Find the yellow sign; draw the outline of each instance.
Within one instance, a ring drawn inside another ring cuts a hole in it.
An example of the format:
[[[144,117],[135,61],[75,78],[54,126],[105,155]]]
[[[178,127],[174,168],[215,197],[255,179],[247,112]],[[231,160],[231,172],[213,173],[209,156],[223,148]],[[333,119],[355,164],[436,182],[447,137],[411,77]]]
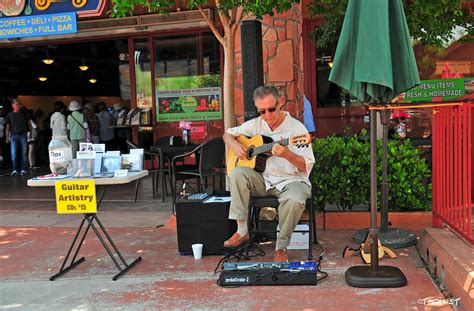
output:
[[[57,181],[55,184],[57,208],[57,213],[60,214],[93,213],[97,213],[95,184],[94,180],[78,180],[76,181]]]

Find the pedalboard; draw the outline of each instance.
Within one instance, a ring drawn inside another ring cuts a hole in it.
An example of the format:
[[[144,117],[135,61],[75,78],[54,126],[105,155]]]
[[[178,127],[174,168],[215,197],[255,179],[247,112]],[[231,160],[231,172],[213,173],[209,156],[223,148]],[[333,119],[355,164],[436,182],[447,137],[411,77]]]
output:
[[[219,279],[219,286],[246,286],[250,285],[254,286],[269,285],[317,285],[317,262],[308,261],[306,262],[250,262],[224,263]]]

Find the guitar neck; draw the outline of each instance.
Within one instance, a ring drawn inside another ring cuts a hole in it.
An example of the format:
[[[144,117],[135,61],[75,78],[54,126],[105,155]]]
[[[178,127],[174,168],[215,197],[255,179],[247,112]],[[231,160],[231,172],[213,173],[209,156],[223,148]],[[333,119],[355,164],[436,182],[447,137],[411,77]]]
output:
[[[269,152],[275,144],[281,144],[279,145],[285,146],[289,144],[289,138],[288,138],[278,141],[274,142],[262,145],[263,146],[255,147],[255,148],[253,152],[253,155],[257,155],[262,153]]]

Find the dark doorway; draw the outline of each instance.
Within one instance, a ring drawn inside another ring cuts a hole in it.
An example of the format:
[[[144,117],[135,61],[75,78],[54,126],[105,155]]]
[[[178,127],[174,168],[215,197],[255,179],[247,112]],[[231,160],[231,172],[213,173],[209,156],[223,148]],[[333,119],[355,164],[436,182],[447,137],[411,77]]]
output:
[[[119,66],[122,61],[128,62],[128,53],[127,40],[123,39],[115,40],[32,46],[25,46],[0,49],[0,95],[5,96],[30,95],[67,96],[120,96],[120,83]],[[45,64],[44,59],[55,60],[50,64]],[[83,65],[88,66],[87,70],[78,69]],[[39,77],[45,77],[47,81],[40,81]],[[97,83],[91,83],[89,79],[95,79]]]

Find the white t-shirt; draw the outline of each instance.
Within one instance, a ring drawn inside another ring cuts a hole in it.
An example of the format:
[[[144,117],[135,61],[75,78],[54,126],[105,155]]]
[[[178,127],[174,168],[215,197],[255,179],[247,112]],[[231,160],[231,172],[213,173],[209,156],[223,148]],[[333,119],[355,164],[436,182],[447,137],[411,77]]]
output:
[[[66,117],[60,112],[54,112],[51,117],[50,124],[50,126],[52,130],[52,135],[53,137],[62,136],[66,136],[67,134],[67,130]]]
[[[310,186],[309,176],[315,161],[314,155],[311,144],[307,147],[299,148],[294,145],[288,145],[290,151],[304,158],[306,165],[306,172],[301,172],[290,162],[283,157],[272,156],[267,159],[265,171],[262,174],[265,181],[266,189],[276,188],[281,191],[288,183],[303,181]],[[285,119],[279,127],[272,131],[267,123],[260,117],[250,120],[239,126],[227,129],[227,133],[234,136],[243,135],[249,136],[262,135],[269,137],[276,141],[308,133],[307,129],[301,122],[290,116],[289,112],[285,112]]]
[[[31,127],[32,131],[29,131],[27,134],[27,138],[28,142],[33,142],[37,140],[38,140],[38,127],[36,123],[32,120],[30,120],[31,124]]]

